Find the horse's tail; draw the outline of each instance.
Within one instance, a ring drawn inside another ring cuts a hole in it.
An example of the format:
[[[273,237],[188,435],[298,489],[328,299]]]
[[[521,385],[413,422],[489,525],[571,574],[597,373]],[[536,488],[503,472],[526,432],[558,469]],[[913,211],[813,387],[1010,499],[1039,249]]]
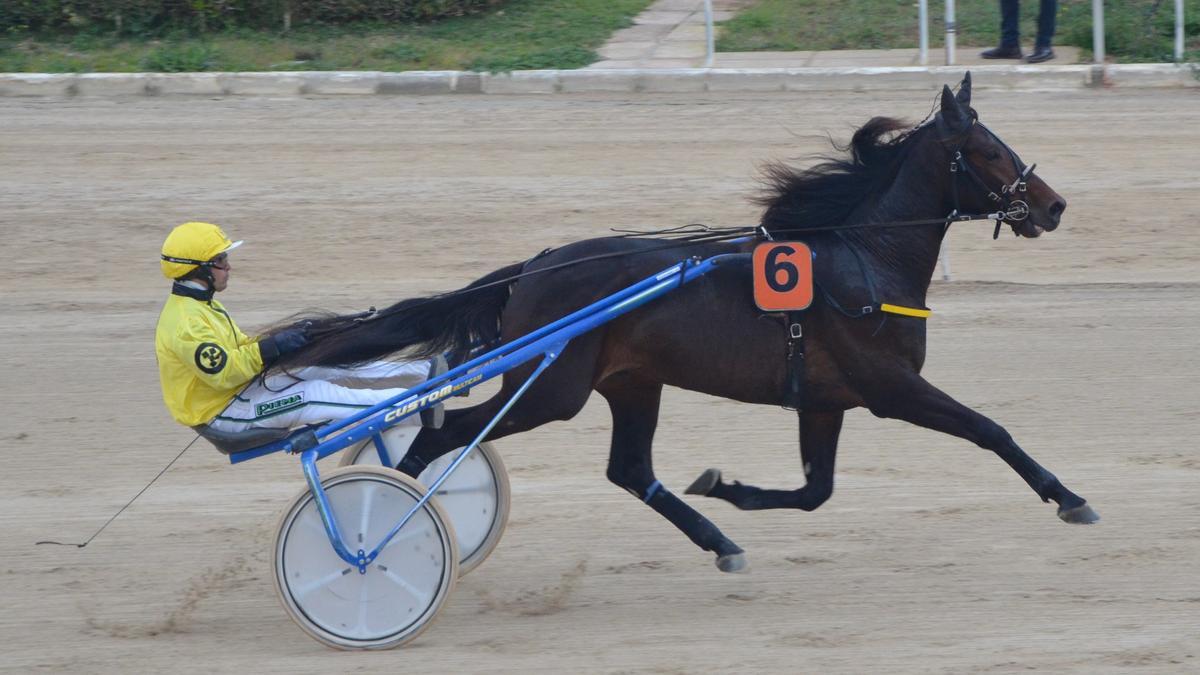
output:
[[[520,273],[526,263],[521,262],[496,270],[460,290],[433,296],[406,299],[372,315],[310,316],[291,320],[287,326],[307,325],[311,340],[306,346],[281,358],[275,365],[276,369],[304,366],[349,367],[398,353],[412,359],[428,358],[438,354],[449,354],[452,361],[460,360],[476,346],[490,344],[499,338],[501,313],[509,297],[511,284],[504,282]]]

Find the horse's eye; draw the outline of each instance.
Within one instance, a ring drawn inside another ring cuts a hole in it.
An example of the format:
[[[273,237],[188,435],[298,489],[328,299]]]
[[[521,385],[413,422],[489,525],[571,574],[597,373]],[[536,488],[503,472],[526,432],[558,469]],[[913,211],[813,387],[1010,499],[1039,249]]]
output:
[[[1000,159],[1000,155],[998,151],[990,150],[985,153],[986,160],[990,161],[994,161]]]

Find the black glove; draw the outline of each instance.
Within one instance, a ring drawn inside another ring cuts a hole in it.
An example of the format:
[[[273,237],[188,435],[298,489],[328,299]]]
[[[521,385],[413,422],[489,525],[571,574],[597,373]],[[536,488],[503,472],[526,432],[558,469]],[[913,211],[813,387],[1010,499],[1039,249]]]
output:
[[[281,331],[272,336],[274,340],[280,356],[293,352],[301,348],[309,342],[306,329],[302,328],[289,328]]]
[[[274,364],[278,359],[303,347],[310,341],[307,335],[307,327],[291,327],[280,331],[259,341],[260,352],[265,368]]]

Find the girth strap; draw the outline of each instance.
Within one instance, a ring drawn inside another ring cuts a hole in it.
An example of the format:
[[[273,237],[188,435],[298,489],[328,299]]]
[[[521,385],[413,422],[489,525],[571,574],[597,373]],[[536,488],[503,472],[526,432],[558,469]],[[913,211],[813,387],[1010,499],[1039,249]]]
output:
[[[786,353],[787,381],[787,389],[785,393],[783,407],[787,409],[802,410],[805,402],[806,368],[805,350],[801,320],[802,312],[787,312],[783,314],[787,330]],[[929,309],[908,307],[886,303],[879,303],[873,307],[865,306],[862,313],[867,314],[873,309],[886,313],[926,320],[933,312]]]
[[[783,407],[787,409],[802,410],[805,397],[805,353],[801,320],[801,312],[788,312],[784,314],[787,327],[787,342],[786,361],[788,377],[788,388],[786,392]]]

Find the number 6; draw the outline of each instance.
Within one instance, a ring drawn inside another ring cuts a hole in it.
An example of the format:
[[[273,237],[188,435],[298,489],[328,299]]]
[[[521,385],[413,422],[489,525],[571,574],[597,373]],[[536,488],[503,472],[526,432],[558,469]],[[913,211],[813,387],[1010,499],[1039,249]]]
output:
[[[786,260],[780,262],[778,258],[790,256],[796,252],[795,248],[785,245],[780,245],[772,249],[767,255],[765,271],[767,285],[776,292],[785,293],[795,288],[799,280],[799,273],[795,265]],[[781,283],[778,279],[781,271],[785,279]]]

